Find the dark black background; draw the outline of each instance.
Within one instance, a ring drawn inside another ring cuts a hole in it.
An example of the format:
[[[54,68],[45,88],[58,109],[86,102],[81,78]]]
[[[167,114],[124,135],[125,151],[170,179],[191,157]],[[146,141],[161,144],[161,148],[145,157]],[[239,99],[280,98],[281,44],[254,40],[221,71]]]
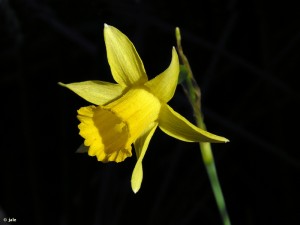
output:
[[[0,225],[3,218],[15,218],[17,222],[10,224],[54,225],[115,225],[120,224],[155,225],[222,224],[218,212],[197,144],[181,142],[166,135],[158,129],[152,139],[144,161],[144,179],[141,190],[135,195],[130,188],[130,176],[136,160],[135,155],[118,164],[112,163],[104,164],[89,156],[74,153],[83,140],[78,134],[76,110],[89,104],[70,91],[57,85],[59,81],[67,83],[95,79],[113,82],[107,61],[103,36],[103,24],[107,23],[116,27],[126,34],[134,43],[143,61],[149,77],[154,77],[167,67],[171,58],[171,47],[176,45],[174,32],[177,25],[181,28],[184,48],[202,92],[202,105],[208,130],[231,139],[229,144],[213,144],[217,168],[231,220],[233,225],[300,225],[299,212],[299,139],[299,105],[300,25],[300,16],[296,5],[288,2],[264,1],[205,0],[190,2],[130,0],[119,1],[96,0],[0,0],[0,94],[1,98],[0,199]],[[192,111],[179,85],[176,94],[169,104],[193,122]]]

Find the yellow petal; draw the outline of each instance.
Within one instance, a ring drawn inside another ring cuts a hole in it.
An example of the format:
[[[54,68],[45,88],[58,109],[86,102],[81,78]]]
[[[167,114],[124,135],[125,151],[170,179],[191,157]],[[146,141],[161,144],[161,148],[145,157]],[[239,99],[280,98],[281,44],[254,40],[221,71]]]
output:
[[[123,86],[130,86],[136,84],[141,84],[145,83],[148,79],[145,71],[143,63],[138,54],[134,46],[130,40],[121,32],[116,28],[112,26],[105,24],[104,31],[104,36],[106,47],[108,60],[114,80],[118,83]]]
[[[219,143],[228,142],[229,140],[223,137],[210,133],[199,128],[191,123],[186,119],[178,113],[174,111],[171,107],[166,104],[161,107],[159,119],[159,126],[162,131],[171,136],[180,140],[190,142],[206,142]]]
[[[131,186],[134,193],[137,193],[140,189],[143,177],[143,174],[142,161],[144,157],[150,141],[157,127],[157,123],[152,123],[135,142],[134,145],[137,157],[137,162],[134,168],[132,175],[131,182]]]
[[[79,82],[67,84],[62,84],[64,83],[59,82],[60,85],[65,87],[71,90],[87,101],[94,104],[98,105],[102,105],[107,103],[113,100],[118,97],[122,94],[123,89],[120,85],[107,82],[99,81],[86,81],[84,82]]]
[[[145,84],[146,86],[150,88],[151,92],[155,94],[160,100],[164,102],[168,102],[173,96],[178,82],[179,68],[179,62],[177,53],[174,47],[173,46],[172,53],[172,58],[171,62],[169,66],[165,71],[146,83]]]

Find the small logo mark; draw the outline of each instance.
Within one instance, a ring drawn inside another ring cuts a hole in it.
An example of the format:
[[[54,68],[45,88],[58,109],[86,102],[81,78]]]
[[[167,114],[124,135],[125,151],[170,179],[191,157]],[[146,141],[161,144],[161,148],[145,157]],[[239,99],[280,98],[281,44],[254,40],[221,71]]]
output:
[[[13,222],[17,222],[17,219],[12,217],[13,218],[3,218],[3,221],[6,222],[10,223]]]

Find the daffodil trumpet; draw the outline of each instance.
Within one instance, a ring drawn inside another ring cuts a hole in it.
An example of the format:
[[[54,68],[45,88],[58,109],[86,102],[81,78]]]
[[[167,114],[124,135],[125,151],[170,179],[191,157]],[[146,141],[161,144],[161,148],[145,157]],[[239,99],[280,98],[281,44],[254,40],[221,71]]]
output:
[[[194,125],[174,110],[167,104],[174,95],[178,80],[179,70],[179,61],[177,53],[173,46],[171,63],[165,71],[148,81],[148,78],[143,63],[131,41],[120,31],[116,28],[105,24],[104,29],[104,38],[106,47],[108,62],[110,66],[111,72],[116,84],[102,81],[89,81],[66,84],[60,83],[59,84],[71,90],[93,105],[80,108],[78,114],[80,135],[84,138],[84,144],[88,149],[89,156],[96,156],[99,161],[106,162],[114,161],[119,162],[132,155],[132,145],[133,143],[137,158],[137,161],[132,174],[131,183],[133,192],[138,192],[142,183],[143,175],[142,162],[151,139],[157,127],[170,136],[186,142],[201,142],[222,143],[229,142],[226,138],[213,134],[201,129]]]

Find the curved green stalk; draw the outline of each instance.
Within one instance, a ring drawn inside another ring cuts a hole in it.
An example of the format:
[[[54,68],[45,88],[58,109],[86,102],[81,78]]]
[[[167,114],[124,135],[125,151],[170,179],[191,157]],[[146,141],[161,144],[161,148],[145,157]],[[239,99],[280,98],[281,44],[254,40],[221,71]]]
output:
[[[198,127],[206,131],[206,128],[201,111],[201,94],[200,89],[195,80],[190,66],[187,58],[184,54],[181,44],[181,37],[179,28],[177,26],[176,31],[176,35],[177,47],[180,59],[182,64],[181,71],[181,77],[185,77],[184,78],[181,83],[183,87],[185,93],[191,104],[193,108],[194,116]],[[225,201],[219,181],[215,164],[213,154],[210,143],[206,142],[201,142],[199,143],[202,156],[208,175],[213,191],[215,198],[219,211],[221,217],[224,225],[231,225],[230,219],[227,211]]]

